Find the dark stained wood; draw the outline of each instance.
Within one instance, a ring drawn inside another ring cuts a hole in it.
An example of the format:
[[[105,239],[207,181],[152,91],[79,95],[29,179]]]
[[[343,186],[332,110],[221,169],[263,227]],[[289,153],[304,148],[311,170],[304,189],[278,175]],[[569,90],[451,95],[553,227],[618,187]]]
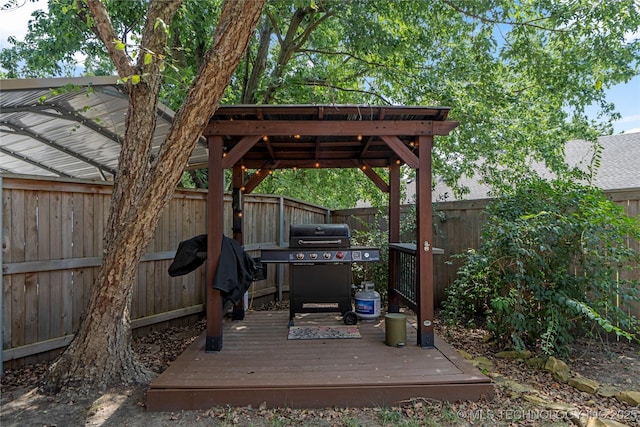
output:
[[[414,139],[419,135],[447,135],[459,123],[447,120],[449,107],[349,106],[340,105],[326,106],[295,105],[283,106],[273,105],[255,106],[246,105],[242,106],[220,106],[212,118],[204,134],[222,136],[227,157],[223,160],[223,167],[228,168],[239,162],[249,169],[258,169],[264,167],[265,161],[280,162],[278,168],[307,168],[311,167],[330,168],[350,168],[353,160],[366,161],[372,167],[387,167],[399,157],[412,167],[417,168],[416,156],[412,153]]]
[[[385,193],[389,193],[390,189],[389,185],[375,172],[367,162],[362,162],[362,166],[360,168],[364,173],[381,191]]]
[[[392,162],[389,168],[389,214],[389,242],[400,242],[400,206],[401,202],[400,179],[400,163]]]
[[[204,353],[205,337],[201,336],[162,374],[151,384],[147,394],[147,411],[170,411],[200,409],[226,405],[259,407],[263,403],[270,407],[306,407],[311,408],[357,406],[387,406],[414,398],[430,398],[442,400],[473,400],[493,396],[493,387],[489,379],[465,361],[443,341],[436,337],[436,349],[423,349],[414,345],[401,348],[387,346],[384,342],[385,337],[384,316],[378,320],[358,323],[362,339],[288,340],[288,311],[248,312],[243,321],[224,320],[225,350],[218,353]],[[296,323],[342,324],[339,317],[327,313],[299,315]],[[407,328],[408,342],[416,342],[416,328],[410,324]]]
[[[379,136],[384,140],[395,153],[399,157],[408,165],[413,168],[417,169],[419,164],[418,160],[413,152],[396,136],[383,136]]]
[[[242,157],[250,149],[251,149],[260,138],[260,136],[254,136],[247,136],[241,139],[240,142],[233,147],[222,160],[222,168],[230,168],[234,166]]]
[[[262,167],[256,171],[244,186],[244,193],[250,193],[268,176],[275,166],[271,167],[273,168],[268,168]]]
[[[433,142],[433,136],[418,136],[419,166],[417,173],[417,193],[418,197],[417,206],[418,223],[417,232],[418,282],[416,286],[417,292],[419,335],[418,333],[418,344],[423,347],[429,347],[434,346],[434,298],[433,275],[433,250],[434,246],[432,228],[432,181],[431,164],[432,160],[431,153]]]
[[[375,122],[355,120],[329,120],[325,121],[305,120],[264,121],[248,120],[236,120],[232,121],[212,120],[206,129],[204,134],[213,135],[268,135],[303,135],[321,136],[332,135],[373,136],[388,135],[392,136],[399,135],[446,135],[458,124],[454,122],[447,122],[443,123],[420,120],[405,121],[401,120],[388,120]]]
[[[400,166],[397,162],[392,162],[389,168],[389,181],[390,183],[388,217],[388,238],[389,243],[400,241],[400,206],[401,202],[400,179]],[[389,309],[394,312],[399,310],[400,304],[400,298],[393,290],[395,285],[391,278],[397,278],[396,262],[395,264],[393,254],[390,250],[389,255],[389,270],[388,299]]]
[[[206,329],[206,351],[220,351],[223,345],[222,326],[223,310],[222,297],[219,290],[212,288],[220,256],[223,231],[224,192],[223,183],[224,170],[221,165],[223,153],[222,144],[222,138],[218,136],[208,137],[209,153],[209,177],[207,222],[208,238],[207,250],[208,254],[206,264],[207,271],[206,292],[207,310]]]

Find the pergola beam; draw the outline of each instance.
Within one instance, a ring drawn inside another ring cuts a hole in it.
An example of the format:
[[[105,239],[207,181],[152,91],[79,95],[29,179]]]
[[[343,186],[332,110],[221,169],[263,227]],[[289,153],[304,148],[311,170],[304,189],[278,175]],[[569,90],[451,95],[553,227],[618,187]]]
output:
[[[226,155],[222,160],[222,168],[227,169],[233,167],[255,144],[261,137],[253,135],[255,136],[247,136],[242,138],[239,143],[234,146]]]
[[[335,135],[352,136],[382,136],[425,135],[446,135],[457,126],[457,122],[447,121],[442,122],[427,120],[422,121],[418,120],[414,121],[391,120],[379,121],[349,120],[278,120],[271,121],[265,120],[260,121],[252,120],[211,120],[204,133],[208,135],[234,136],[265,135],[294,135],[317,136]]]
[[[385,193],[389,193],[390,187],[376,172],[367,162],[361,161],[363,162],[355,162],[356,164],[360,163],[359,168],[380,190]]]
[[[406,164],[415,169],[419,168],[419,161],[415,154],[396,136],[389,136],[385,135],[381,137],[387,144]]]

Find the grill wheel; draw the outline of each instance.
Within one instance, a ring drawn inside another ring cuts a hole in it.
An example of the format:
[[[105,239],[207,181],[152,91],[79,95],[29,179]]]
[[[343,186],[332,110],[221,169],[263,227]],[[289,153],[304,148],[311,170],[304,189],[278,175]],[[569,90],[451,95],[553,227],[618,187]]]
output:
[[[356,325],[358,320],[357,314],[356,313],[352,311],[347,311],[343,316],[343,321],[345,325]]]

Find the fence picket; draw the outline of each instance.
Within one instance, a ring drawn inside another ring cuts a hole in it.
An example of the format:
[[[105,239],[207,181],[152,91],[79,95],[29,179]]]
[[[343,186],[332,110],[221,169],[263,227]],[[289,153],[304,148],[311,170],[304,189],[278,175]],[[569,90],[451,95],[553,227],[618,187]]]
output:
[[[104,235],[110,200],[111,186],[97,183],[3,176],[2,225],[3,274],[2,345],[5,366],[19,366],[30,361],[50,359],[78,328],[82,312],[87,305],[102,252]],[[193,316],[205,302],[206,274],[204,267],[184,276],[170,279],[166,271],[179,242],[206,232],[206,190],[178,190],[163,213],[155,235],[140,266],[134,287],[132,306],[133,324],[147,327],[159,321],[161,326],[185,315]],[[451,259],[451,255],[478,247],[484,208],[488,200],[437,203],[435,220],[434,246],[444,249],[446,255],[434,257],[436,304],[443,300],[446,286],[453,281],[460,261]],[[330,218],[327,209],[282,197],[283,216],[280,220],[280,196],[244,195],[244,244],[250,249],[279,242],[279,229],[282,223],[286,243],[290,223],[324,223]],[[282,283],[284,293],[287,289],[289,268],[282,265],[282,275],[279,279],[274,268],[269,269],[266,280],[255,282],[249,291],[254,305],[274,299],[278,293],[278,282]],[[373,208],[331,211],[330,222],[350,224],[352,233],[382,221]],[[624,206],[628,216],[640,216],[640,188],[607,193],[611,199]],[[223,213],[225,234],[231,236],[231,197],[227,194]],[[640,304],[632,303],[626,308],[640,317]],[[639,279],[640,272],[637,268],[626,277]],[[252,256],[258,256],[259,250],[250,250]],[[630,241],[630,245],[638,249],[638,242]]]

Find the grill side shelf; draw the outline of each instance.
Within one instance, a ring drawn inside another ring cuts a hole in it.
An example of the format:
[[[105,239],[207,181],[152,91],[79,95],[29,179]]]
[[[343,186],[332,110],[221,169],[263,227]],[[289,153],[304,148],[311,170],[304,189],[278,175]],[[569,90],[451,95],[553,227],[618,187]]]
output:
[[[261,263],[289,263],[289,255],[291,251],[287,248],[280,248],[276,249],[261,249]]]

